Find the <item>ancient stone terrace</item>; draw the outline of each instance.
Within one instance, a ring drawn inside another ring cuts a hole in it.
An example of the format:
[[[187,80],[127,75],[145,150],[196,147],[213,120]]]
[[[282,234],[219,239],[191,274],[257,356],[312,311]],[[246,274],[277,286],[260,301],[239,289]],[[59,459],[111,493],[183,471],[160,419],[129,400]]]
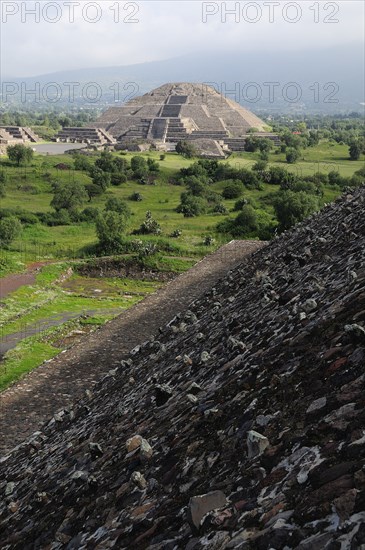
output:
[[[101,128],[91,128],[67,127],[57,133],[56,138],[57,141],[78,143],[103,144],[113,144],[117,142],[105,129]]]
[[[15,143],[20,141],[23,142],[30,142],[34,143],[40,140],[38,136],[29,128],[25,127],[13,126],[0,126],[0,143],[7,144]]]

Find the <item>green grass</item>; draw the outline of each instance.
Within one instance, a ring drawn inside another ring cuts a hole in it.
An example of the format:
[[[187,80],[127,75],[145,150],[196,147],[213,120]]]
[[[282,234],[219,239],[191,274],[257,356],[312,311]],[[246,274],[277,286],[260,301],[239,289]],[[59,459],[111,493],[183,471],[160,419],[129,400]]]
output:
[[[171,185],[168,180],[182,167],[189,165],[196,160],[186,160],[175,153],[168,153],[163,161],[159,162],[160,153],[152,151],[142,155],[158,160],[161,168],[156,185],[141,185],[134,181],[130,181],[119,187],[112,187],[102,196],[93,199],[91,203],[84,204],[103,209],[107,199],[112,196],[127,200],[133,213],[129,228],[130,232],[139,227],[145,216],[145,212],[149,209],[160,224],[167,239],[174,229],[182,229],[181,238],[170,241],[179,247],[179,254],[203,256],[208,250],[202,245],[205,234],[214,233],[217,222],[223,217],[219,215],[207,214],[194,218],[186,218],[176,212],[183,187]],[[91,181],[87,174],[77,171],[64,171],[55,169],[55,165],[61,162],[72,165],[72,157],[68,155],[58,155],[50,156],[36,155],[31,166],[18,168],[6,162],[4,168],[9,178],[7,195],[1,202],[2,208],[14,208],[19,206],[31,212],[42,212],[51,211],[50,203],[52,198],[51,181],[80,181],[86,184]],[[40,225],[25,227],[21,237],[14,242],[9,253],[14,255],[14,261],[21,260],[26,254],[29,259],[51,258],[76,258],[84,255],[86,250],[96,241],[95,227],[93,223],[83,223],[67,226],[48,227]],[[270,166],[282,166],[291,171],[304,176],[319,172],[327,173],[332,170],[338,170],[341,175],[350,176],[364,165],[364,159],[353,161],[348,160],[348,146],[323,141],[318,146],[303,150],[300,161],[294,165],[287,165],[284,154],[271,152],[269,162]],[[250,168],[258,159],[258,153],[241,153],[232,155],[226,162],[236,167]],[[245,196],[257,200],[259,205],[265,205],[265,196],[277,190],[274,186],[265,185],[263,191],[253,190],[245,190]],[[333,200],[339,192],[326,187],[324,200]],[[143,195],[143,202],[130,202],[129,197],[135,190]],[[230,210],[235,201],[223,201]],[[224,237],[216,235],[218,245],[224,242]],[[129,160],[136,153],[128,153],[123,157]],[[222,190],[218,185],[212,187],[218,191]],[[148,237],[137,237],[143,239],[151,239]]]
[[[135,304],[148,294],[154,291],[161,286],[159,282],[150,282],[127,279],[109,278],[93,280],[76,275],[62,287],[55,282],[65,270],[68,264],[56,264],[44,267],[38,276],[36,284],[31,286],[22,286],[3,300],[3,306],[0,310],[0,323],[2,336],[24,331],[25,327],[30,327],[38,324],[41,327],[44,320],[51,319],[57,321],[71,314],[76,316],[89,312],[112,310],[119,312]],[[90,289],[102,290],[102,292],[85,292],[85,285]]]
[[[4,390],[13,383],[38,366],[44,361],[50,359],[59,353],[60,350],[49,344],[38,341],[36,337],[32,337],[24,340],[15,348],[7,352],[6,356],[0,365],[0,391]]]
[[[73,330],[86,328],[88,333],[103,324],[113,317],[107,314],[93,316],[82,319],[72,320],[60,326],[51,328],[41,333],[31,337],[23,339],[16,347],[8,351],[0,364],[0,391],[5,389],[44,362],[51,359],[57,355],[64,347],[59,344],[60,339],[72,335]]]
[[[57,281],[73,263],[67,260],[84,258],[93,253],[93,246],[97,241],[94,223],[83,223],[66,226],[25,225],[21,235],[8,250],[1,250],[0,263],[0,276],[23,271],[32,262],[60,260],[43,267],[37,275],[35,285],[22,287],[5,298],[0,309],[0,326],[3,336],[23,331],[25,327],[39,326],[39,334],[22,340],[15,348],[9,351],[0,366],[0,390],[44,361],[51,358],[63,348],[62,337],[75,326],[91,327],[100,325],[158,288],[160,283],[118,278],[90,278],[74,274],[62,285]],[[172,248],[168,255],[157,254],[143,259],[144,267],[161,271],[181,273],[195,264],[198,260],[231,238],[215,232],[216,224],[226,216],[209,213],[193,218],[185,218],[176,211],[184,187],[172,185],[169,181],[180,168],[188,166],[197,159],[187,160],[174,153],[169,153],[160,162],[160,152],[152,151],[141,155],[158,160],[161,169],[155,185],[141,185],[134,181],[129,181],[119,187],[110,187],[105,194],[84,205],[103,209],[107,198],[114,196],[127,200],[132,212],[128,233],[138,228],[144,219],[146,211],[150,209],[162,228],[162,237],[129,235],[128,240],[137,239],[169,244]],[[72,170],[61,171],[54,167],[59,163],[74,164],[70,155],[47,156],[36,154],[31,166],[16,168],[4,158],[0,161],[0,170],[5,170],[8,176],[7,195],[1,201],[1,208],[21,208],[31,213],[51,211],[52,189],[51,184],[55,181],[80,181],[85,184],[92,182],[87,174]],[[350,176],[365,165],[363,156],[358,162],[348,160],[348,146],[323,141],[318,146],[303,150],[299,162],[294,165],[287,165],[284,154],[273,151],[269,158],[269,166],[281,166],[302,176],[335,170],[344,176]],[[270,215],[274,214],[269,196],[278,191],[278,186],[263,184],[261,189],[245,189],[243,195]],[[237,167],[251,168],[258,159],[258,153],[241,153],[232,155],[225,162]],[[340,193],[337,189],[325,186],[323,201],[328,203]],[[203,244],[204,236],[213,235],[216,241],[214,246],[208,247]],[[135,190],[141,193],[144,199],[139,203],[128,199]],[[222,200],[232,218],[235,200]],[[60,323],[59,326],[43,330],[46,319]],[[212,190],[221,193],[224,183],[211,184]],[[175,240],[169,236],[177,228],[183,233]],[[129,160],[136,153],[128,153],[123,157]],[[86,312],[93,312],[88,316],[81,316]]]
[[[66,262],[45,266],[37,276],[35,285],[21,287],[3,300],[0,312],[0,329],[2,338],[14,334],[25,335],[29,329],[35,330],[37,334],[23,339],[12,349],[8,351],[0,364],[0,391],[43,362],[51,358],[65,347],[58,341],[76,327],[91,327],[101,325],[159,288],[162,283],[124,278],[90,278],[74,274],[61,284],[57,282],[69,266]],[[44,329],[51,321],[59,325]]]

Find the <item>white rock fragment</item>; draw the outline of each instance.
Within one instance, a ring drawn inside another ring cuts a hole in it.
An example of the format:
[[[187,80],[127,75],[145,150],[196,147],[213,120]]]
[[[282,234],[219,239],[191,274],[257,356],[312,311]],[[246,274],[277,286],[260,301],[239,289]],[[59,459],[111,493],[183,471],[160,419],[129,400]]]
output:
[[[253,457],[261,455],[264,451],[269,445],[269,441],[266,437],[259,433],[253,430],[248,432],[247,440],[248,454],[248,458],[253,458]]]
[[[322,409],[326,405],[327,401],[326,397],[321,397],[321,398],[314,400],[309,406],[306,411],[306,414]]]

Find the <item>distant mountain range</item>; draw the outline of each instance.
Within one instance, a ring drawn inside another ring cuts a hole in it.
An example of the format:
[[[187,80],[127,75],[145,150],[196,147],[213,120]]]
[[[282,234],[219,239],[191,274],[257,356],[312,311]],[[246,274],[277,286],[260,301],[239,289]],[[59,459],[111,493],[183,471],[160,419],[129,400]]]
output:
[[[195,82],[214,83],[217,90],[255,112],[339,112],[362,111],[364,103],[364,53],[361,44],[353,44],[324,50],[288,51],[223,52],[202,52],[165,60],[131,65],[63,71],[28,78],[2,79],[2,106],[21,102],[31,107],[35,102],[40,106],[93,106],[101,108],[116,102],[123,102],[168,82]],[[28,90],[37,90],[33,94]]]

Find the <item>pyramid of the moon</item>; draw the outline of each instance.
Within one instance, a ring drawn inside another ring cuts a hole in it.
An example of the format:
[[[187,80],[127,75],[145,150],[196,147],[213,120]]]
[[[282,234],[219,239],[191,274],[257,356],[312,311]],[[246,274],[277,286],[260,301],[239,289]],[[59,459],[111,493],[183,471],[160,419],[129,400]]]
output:
[[[225,97],[213,88],[204,84],[180,83],[169,83],[131,100],[122,106],[110,108],[95,121],[94,127],[103,129],[117,141],[140,139],[175,143],[179,140],[205,138],[224,141],[231,138],[243,138],[251,127],[263,132],[265,124],[261,119],[234,101]]]

